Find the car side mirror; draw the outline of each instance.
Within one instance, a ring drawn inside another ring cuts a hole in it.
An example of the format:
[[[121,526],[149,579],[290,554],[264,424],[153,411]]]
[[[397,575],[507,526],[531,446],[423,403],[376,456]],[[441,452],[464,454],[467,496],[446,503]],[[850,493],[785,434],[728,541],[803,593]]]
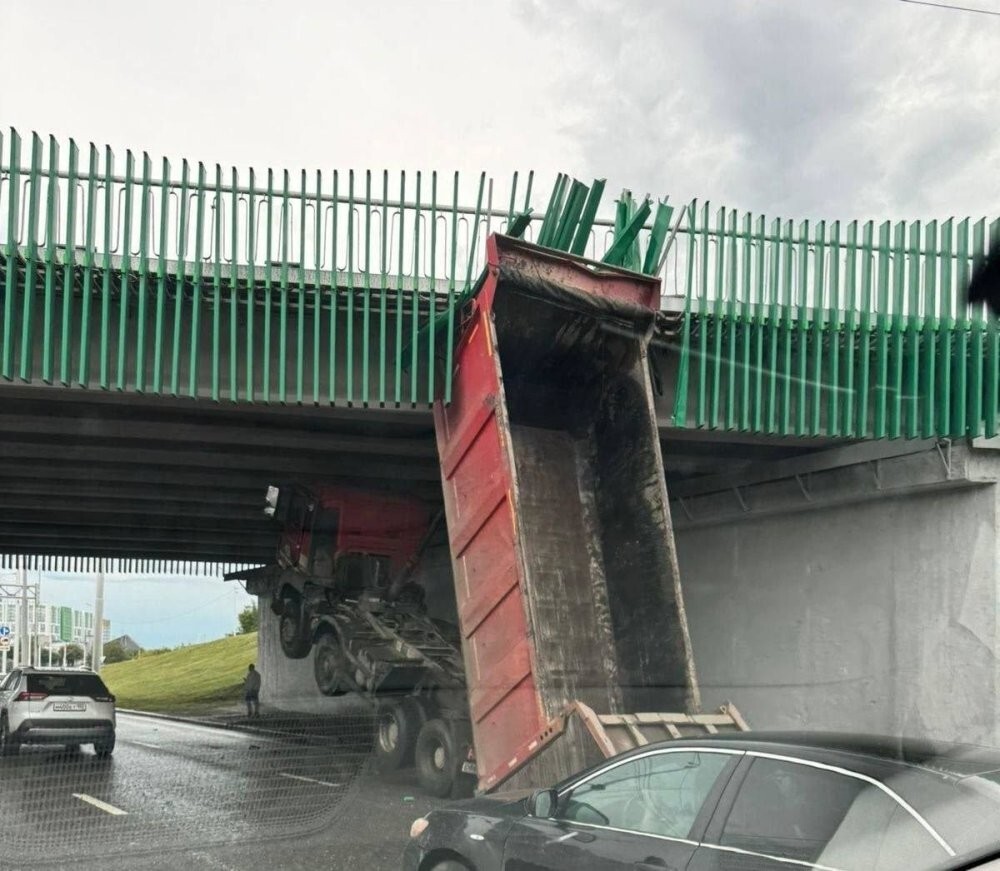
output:
[[[558,793],[553,789],[541,789],[534,792],[529,798],[527,808],[528,814],[533,817],[541,819],[547,819],[552,817],[555,813],[558,801]]]

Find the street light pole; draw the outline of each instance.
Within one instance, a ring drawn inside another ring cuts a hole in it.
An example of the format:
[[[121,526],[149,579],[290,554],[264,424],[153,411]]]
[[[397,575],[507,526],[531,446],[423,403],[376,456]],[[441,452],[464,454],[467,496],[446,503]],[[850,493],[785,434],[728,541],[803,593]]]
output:
[[[33,626],[34,652],[31,660],[33,665],[37,666],[41,666],[41,605],[40,600],[41,578],[41,573],[39,570],[36,575],[36,581],[34,587],[34,617]]]
[[[23,568],[19,568],[18,573],[21,589],[21,606],[19,615],[19,626],[18,630],[19,640],[19,665],[23,667],[30,664],[30,640],[28,634],[28,594],[27,571]]]
[[[103,570],[97,572],[94,611],[94,624],[92,652],[92,667],[95,672],[100,672],[103,655],[103,613],[105,576]]]

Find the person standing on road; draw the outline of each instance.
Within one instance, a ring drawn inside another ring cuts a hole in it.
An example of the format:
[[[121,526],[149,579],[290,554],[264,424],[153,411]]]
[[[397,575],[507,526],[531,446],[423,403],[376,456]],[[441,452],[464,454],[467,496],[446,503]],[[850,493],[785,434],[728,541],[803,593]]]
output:
[[[254,664],[250,664],[244,682],[244,695],[248,717],[259,717],[259,695],[261,684],[261,677]]]

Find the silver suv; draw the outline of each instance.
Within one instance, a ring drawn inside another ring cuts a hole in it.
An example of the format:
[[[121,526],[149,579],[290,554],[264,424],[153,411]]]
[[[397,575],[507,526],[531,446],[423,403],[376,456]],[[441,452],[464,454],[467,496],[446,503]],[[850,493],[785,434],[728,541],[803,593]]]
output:
[[[0,685],[0,755],[15,755],[22,744],[59,744],[74,748],[84,744],[92,744],[97,757],[106,758],[112,754],[115,746],[116,723],[115,698],[97,674],[87,670],[45,669],[26,667],[12,671]]]

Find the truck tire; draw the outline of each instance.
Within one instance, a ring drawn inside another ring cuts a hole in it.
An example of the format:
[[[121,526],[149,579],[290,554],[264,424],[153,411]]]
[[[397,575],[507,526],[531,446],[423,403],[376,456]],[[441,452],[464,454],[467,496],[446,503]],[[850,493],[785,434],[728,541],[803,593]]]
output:
[[[347,675],[348,663],[340,644],[339,640],[333,632],[328,631],[317,638],[314,662],[314,677],[317,687],[322,694],[328,696],[339,696],[351,691],[350,682]]]
[[[418,736],[415,751],[415,758],[417,774],[420,785],[428,794],[438,798],[448,798],[460,773],[462,759],[456,732],[451,722],[441,719],[433,719],[425,723]]]
[[[412,761],[417,737],[426,719],[422,707],[413,699],[407,698],[399,701],[383,703],[377,711],[376,758],[380,772],[390,772],[406,766]]]
[[[303,659],[309,654],[312,645],[307,633],[306,621],[304,619],[302,600],[297,596],[290,595],[283,598],[281,613],[279,620],[279,640],[282,651],[286,657],[293,659]]]

